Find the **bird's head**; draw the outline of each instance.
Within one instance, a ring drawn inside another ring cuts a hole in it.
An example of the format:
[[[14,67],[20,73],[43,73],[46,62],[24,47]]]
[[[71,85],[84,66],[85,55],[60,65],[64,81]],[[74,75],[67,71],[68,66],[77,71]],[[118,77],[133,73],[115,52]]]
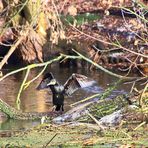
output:
[[[39,85],[38,85],[37,89],[39,90],[43,89],[48,88],[52,85],[55,85],[57,83],[52,73],[46,73],[43,78]]]

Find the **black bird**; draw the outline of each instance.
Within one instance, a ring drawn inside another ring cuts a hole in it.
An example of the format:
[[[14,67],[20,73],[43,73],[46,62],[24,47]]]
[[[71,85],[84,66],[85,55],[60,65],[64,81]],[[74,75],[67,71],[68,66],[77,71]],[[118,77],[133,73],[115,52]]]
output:
[[[72,74],[65,83],[66,84],[62,85],[56,80],[51,72],[50,73],[46,73],[37,88],[39,90],[46,88],[50,88],[52,92],[53,96],[53,104],[56,108],[54,109],[57,111],[64,111],[64,107],[63,109],[64,103],[64,95],[68,95],[69,96],[77,90],[77,89],[91,86],[96,82],[93,80],[92,79],[80,74]]]

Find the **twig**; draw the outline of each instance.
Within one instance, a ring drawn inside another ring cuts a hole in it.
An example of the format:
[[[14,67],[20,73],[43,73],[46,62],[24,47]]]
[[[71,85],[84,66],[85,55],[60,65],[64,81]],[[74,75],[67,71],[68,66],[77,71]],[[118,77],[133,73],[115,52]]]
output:
[[[29,81],[24,84],[24,89],[25,89],[33,82],[41,75],[42,75],[43,71],[44,72],[48,65],[45,65],[44,67],[38,75]]]
[[[67,57],[69,59],[81,59],[81,57],[79,56],[73,56],[62,54],[60,56],[56,57],[53,59],[49,61],[42,63],[32,64],[24,67],[11,72],[7,74],[0,78],[0,82],[1,81],[11,75],[25,70],[29,68],[32,69],[38,67],[42,67],[46,65],[48,65],[54,62],[56,62],[65,57]]]
[[[63,26],[58,12],[57,8],[54,1],[52,0],[51,0],[52,4],[53,5],[58,19],[59,23],[60,26],[63,31]]]
[[[99,42],[107,44],[110,45],[112,45],[127,51],[136,55],[138,55],[142,57],[148,58],[148,55],[146,55],[139,53],[136,52],[126,48],[122,46],[115,43],[111,43],[97,38],[83,32],[78,29],[71,24],[70,23],[68,24],[78,32],[84,35],[97,41],[101,41]]]
[[[132,138],[128,133],[123,130],[120,131],[127,136],[129,136],[126,138],[132,139]]]
[[[94,95],[93,95],[82,100],[76,102],[72,104],[70,104],[71,107],[77,105],[81,103],[83,103],[96,97],[99,97],[103,94],[96,94]]]
[[[146,124],[145,120],[144,122],[143,122],[137,126],[134,130],[136,130],[142,126]]]
[[[143,91],[139,100],[140,107],[141,105],[143,107],[145,105],[143,101],[144,96],[146,91],[148,91],[148,83],[147,83]],[[145,103],[147,99],[148,101],[148,97],[145,101]]]
[[[16,102],[17,106],[17,109],[20,110],[20,96],[23,89],[26,81],[28,77],[30,70],[30,68],[28,68],[25,76],[23,81],[19,90],[19,92],[17,96]]]
[[[133,92],[135,85],[136,82],[134,81],[131,88],[130,93],[131,94]]]
[[[57,133],[55,133],[55,134],[45,146],[42,147],[45,148],[46,148],[52,141],[57,135]]]
[[[99,121],[92,115],[88,112],[87,114],[93,119],[100,128],[102,130],[106,129],[105,128],[105,127],[101,125]]]

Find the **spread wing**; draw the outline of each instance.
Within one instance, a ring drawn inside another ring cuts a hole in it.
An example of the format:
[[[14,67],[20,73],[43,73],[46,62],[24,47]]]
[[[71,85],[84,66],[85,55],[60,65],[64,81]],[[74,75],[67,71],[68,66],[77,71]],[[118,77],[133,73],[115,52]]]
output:
[[[69,95],[70,95],[80,88],[88,87],[93,85],[95,82],[94,80],[83,75],[79,74],[72,74],[65,83],[64,85],[65,91],[66,94]]]

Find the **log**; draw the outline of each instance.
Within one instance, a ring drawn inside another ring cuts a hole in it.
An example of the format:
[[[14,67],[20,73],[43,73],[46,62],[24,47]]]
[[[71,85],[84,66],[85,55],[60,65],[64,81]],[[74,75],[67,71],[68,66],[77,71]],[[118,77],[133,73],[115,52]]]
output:
[[[4,113],[10,118],[18,120],[33,120],[40,119],[45,116],[50,119],[52,116],[52,118],[58,115],[59,115],[59,113],[47,112],[40,113],[36,112],[28,113],[30,112],[26,113],[28,112],[23,112],[20,110],[18,110],[12,107],[5,102],[1,99],[0,100],[0,110]]]

